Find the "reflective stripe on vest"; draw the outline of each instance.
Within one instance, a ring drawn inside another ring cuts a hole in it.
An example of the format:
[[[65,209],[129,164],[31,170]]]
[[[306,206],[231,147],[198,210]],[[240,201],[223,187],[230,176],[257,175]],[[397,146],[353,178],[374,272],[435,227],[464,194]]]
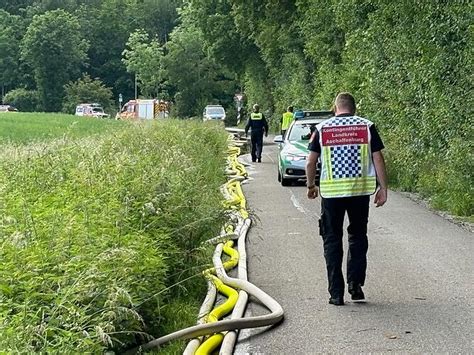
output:
[[[282,124],[281,128],[282,130],[286,130],[288,129],[290,125],[293,120],[293,113],[289,112],[285,112],[283,115],[282,120]]]
[[[262,120],[263,116],[262,113],[251,113],[251,117],[250,115],[251,120]]]
[[[376,188],[376,174],[372,159],[370,143],[371,139],[370,134],[370,126],[374,123],[358,116],[350,116],[348,117],[334,117],[322,123],[317,126],[321,148],[321,163],[320,192],[322,197],[327,198],[349,197],[354,196],[369,195],[374,193]]]

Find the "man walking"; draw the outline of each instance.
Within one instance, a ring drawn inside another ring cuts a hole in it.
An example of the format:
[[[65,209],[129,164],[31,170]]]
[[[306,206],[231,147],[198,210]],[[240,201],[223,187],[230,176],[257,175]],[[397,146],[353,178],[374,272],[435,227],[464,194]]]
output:
[[[261,162],[261,158],[263,146],[263,135],[268,136],[268,124],[263,114],[259,111],[259,107],[257,103],[253,107],[253,111],[250,116],[247,122],[245,129],[245,134],[247,135],[250,128],[251,131],[251,152],[252,162]]]
[[[368,120],[355,115],[356,109],[354,97],[348,93],[340,93],[335,100],[335,116],[317,126],[309,145],[310,151],[306,166],[307,186],[307,197],[314,200],[318,195],[318,189],[321,196],[321,216],[319,227],[323,242],[328,278],[329,304],[344,305],[344,278],[342,272],[343,246],[342,240],[344,215],[347,211],[349,220],[348,233],[347,280],[349,292],[353,301],[365,301],[365,296],[362,290],[365,282],[367,263],[366,257],[368,248],[367,229],[369,206],[369,196],[376,192],[374,202],[377,207],[384,205],[387,199],[387,182],[384,159],[381,151],[384,147],[374,124]],[[316,166],[319,156],[321,158],[320,187],[315,186]]]
[[[289,106],[287,109],[287,112],[283,113],[281,123],[281,135],[284,137],[285,134],[294,118],[293,110],[293,106]]]

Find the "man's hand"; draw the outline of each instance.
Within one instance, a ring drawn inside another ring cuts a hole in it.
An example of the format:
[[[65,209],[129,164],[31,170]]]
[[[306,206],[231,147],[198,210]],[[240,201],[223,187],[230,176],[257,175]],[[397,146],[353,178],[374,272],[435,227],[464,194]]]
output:
[[[387,199],[387,189],[383,188],[380,188],[376,193],[374,200],[374,202],[376,205],[376,207],[380,207],[382,206],[386,203]]]
[[[319,191],[318,187],[314,185],[315,181],[317,167],[317,163],[319,156],[319,154],[313,151],[310,151],[308,156],[307,158],[306,167],[307,187],[308,185],[307,197],[310,199],[315,199],[318,195]]]
[[[307,197],[310,199],[316,199],[314,198],[318,197],[319,190],[317,186],[312,186],[314,187],[308,188],[307,193]]]

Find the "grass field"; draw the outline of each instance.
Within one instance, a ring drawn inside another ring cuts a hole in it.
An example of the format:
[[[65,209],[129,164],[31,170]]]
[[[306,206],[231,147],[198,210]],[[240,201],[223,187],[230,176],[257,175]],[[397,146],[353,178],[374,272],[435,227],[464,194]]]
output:
[[[6,353],[102,353],[108,350],[119,352],[146,339],[148,335],[158,336],[194,324],[206,285],[199,272],[209,266],[210,250],[202,246],[202,242],[218,234],[224,219],[222,197],[218,189],[225,180],[223,175],[227,137],[222,128],[197,122],[169,120],[144,124],[76,118],[72,116],[38,114],[20,115],[0,117],[0,244],[0,350]],[[174,343],[159,353],[170,354],[182,352],[182,343]]]
[[[118,121],[110,119],[101,119],[73,116],[74,115],[39,113],[0,113],[0,144],[9,142],[20,143],[25,143],[33,141],[42,141],[60,137],[66,135],[72,138],[78,138],[87,136],[97,133],[102,133],[122,127],[125,123],[122,121]]]

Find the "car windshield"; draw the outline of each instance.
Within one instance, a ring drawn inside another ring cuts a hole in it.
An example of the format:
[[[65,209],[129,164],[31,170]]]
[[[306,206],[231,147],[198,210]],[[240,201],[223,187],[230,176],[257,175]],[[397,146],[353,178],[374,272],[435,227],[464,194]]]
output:
[[[224,109],[222,108],[207,108],[206,112],[208,113],[206,114],[216,115],[220,115],[224,114]]]
[[[313,131],[314,131],[316,124],[312,123],[314,124],[294,124],[292,128],[288,139],[291,141],[309,140]]]

